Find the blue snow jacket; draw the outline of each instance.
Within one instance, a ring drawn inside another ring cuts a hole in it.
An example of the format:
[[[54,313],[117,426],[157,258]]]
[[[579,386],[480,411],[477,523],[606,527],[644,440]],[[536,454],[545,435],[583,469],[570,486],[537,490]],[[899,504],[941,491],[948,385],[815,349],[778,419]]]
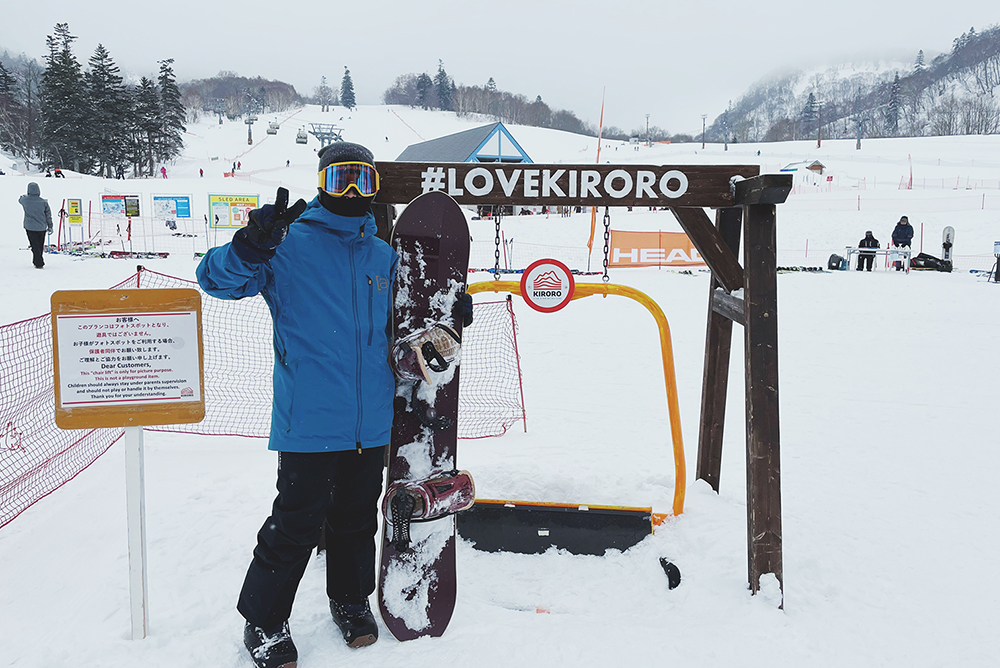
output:
[[[395,381],[388,362],[392,291],[397,255],[389,245],[377,238],[374,217],[342,217],[324,209],[316,197],[289,230],[272,259],[257,264],[240,259],[232,243],[210,249],[196,270],[199,285],[211,296],[223,299],[240,299],[262,294],[272,315],[274,352],[273,395],[269,449],[287,452],[339,451],[384,446],[390,441]]]

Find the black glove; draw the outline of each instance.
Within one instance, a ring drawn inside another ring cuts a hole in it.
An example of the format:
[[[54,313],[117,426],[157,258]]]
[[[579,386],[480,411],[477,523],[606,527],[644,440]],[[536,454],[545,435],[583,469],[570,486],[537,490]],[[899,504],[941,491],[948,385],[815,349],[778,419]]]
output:
[[[284,240],[288,226],[300,216],[308,205],[303,199],[299,199],[290,209],[287,208],[289,196],[288,190],[279,186],[274,205],[265,205],[258,209],[252,210],[249,214],[249,221],[246,227],[246,238],[262,249],[274,249]]]
[[[247,226],[237,231],[233,239],[232,248],[240,259],[253,264],[265,263],[274,256],[276,247],[284,240],[289,225],[300,216],[307,206],[306,202],[300,198],[291,209],[287,209],[288,197],[288,190],[282,187],[278,191],[274,205],[266,205],[250,212]]]
[[[467,327],[473,323],[473,301],[472,296],[464,292],[459,294],[454,305],[453,314],[456,321],[461,321],[464,328]]]

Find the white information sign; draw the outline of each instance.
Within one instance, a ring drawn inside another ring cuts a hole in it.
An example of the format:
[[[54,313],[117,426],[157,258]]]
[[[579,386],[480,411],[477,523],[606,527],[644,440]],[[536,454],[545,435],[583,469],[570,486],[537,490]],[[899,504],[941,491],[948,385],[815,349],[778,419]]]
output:
[[[196,311],[93,314],[79,315],[56,315],[57,341],[59,352],[59,408],[70,409],[81,407],[201,402],[200,364],[198,340],[198,315]]]

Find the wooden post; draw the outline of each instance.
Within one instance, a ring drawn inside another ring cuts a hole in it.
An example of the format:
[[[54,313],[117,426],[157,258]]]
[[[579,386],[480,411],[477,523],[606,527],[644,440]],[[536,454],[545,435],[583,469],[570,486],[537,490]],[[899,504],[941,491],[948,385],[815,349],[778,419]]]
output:
[[[776,277],[776,208],[774,204],[764,203],[745,206],[744,249],[744,274],[747,464],[747,489],[749,580],[751,592],[758,593],[761,575],[773,572],[783,591],[778,400],[778,345]]]
[[[715,308],[716,288],[724,288],[714,273],[710,283],[700,425],[696,477],[708,483],[718,493],[721,468],[722,448],[732,335],[733,319]],[[742,207],[720,209],[716,211],[716,225],[723,240],[734,256],[738,257],[742,219]]]
[[[671,211],[712,272],[714,278],[726,291],[734,291],[743,287],[743,271],[736,257],[703,209],[699,207],[672,207]]]

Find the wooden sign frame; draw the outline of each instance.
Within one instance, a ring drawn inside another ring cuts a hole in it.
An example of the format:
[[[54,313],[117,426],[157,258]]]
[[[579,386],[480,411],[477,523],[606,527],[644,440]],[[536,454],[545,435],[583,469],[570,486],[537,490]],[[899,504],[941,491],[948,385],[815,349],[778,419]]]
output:
[[[580,206],[730,207],[735,203],[735,181],[759,176],[760,165],[687,165],[464,163],[375,162],[380,178],[380,188],[375,200],[387,204],[405,204],[422,194],[436,190],[444,192],[463,205]]]
[[[195,289],[138,289],[58,291],[51,296],[51,305],[55,406],[55,420],[58,427],[65,429],[111,427],[130,427],[200,422],[205,416],[204,351],[202,336],[201,294]],[[140,314],[163,316],[194,314],[197,322],[198,392],[197,398],[189,401],[153,402],[137,404],[112,403],[72,408],[64,408],[62,400],[61,365],[59,343],[59,319],[72,316],[101,318],[107,316],[133,317]]]

